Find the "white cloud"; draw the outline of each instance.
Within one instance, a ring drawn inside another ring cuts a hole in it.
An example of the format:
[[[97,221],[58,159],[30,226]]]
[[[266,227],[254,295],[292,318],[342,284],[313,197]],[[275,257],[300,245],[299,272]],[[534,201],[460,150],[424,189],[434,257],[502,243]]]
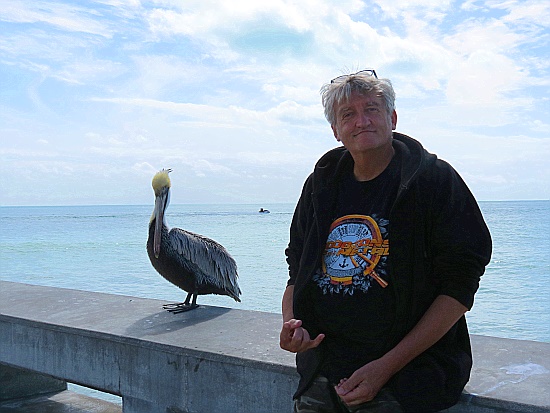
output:
[[[461,24],[457,27],[455,32],[450,35],[445,36],[444,41],[445,46],[449,47],[460,56],[467,56],[481,49],[489,50],[495,53],[505,53],[509,52],[528,40],[523,33],[516,32],[499,20],[492,19],[484,20],[471,19]]]
[[[70,5],[60,2],[54,2],[35,0],[31,2],[27,2],[19,0],[12,0],[3,4],[0,10],[0,20],[15,23],[45,23],[59,29],[71,32],[79,32],[92,34],[107,37],[112,37],[112,32],[109,27],[99,20],[97,15],[83,7]]]
[[[503,18],[504,21],[522,25],[525,24],[530,25],[535,24],[541,26],[541,28],[548,27],[548,23],[550,20],[550,4],[545,0],[537,0],[519,1],[506,2],[497,2],[492,6],[496,8],[501,8],[509,11],[509,14]]]
[[[523,79],[519,68],[512,59],[488,50],[477,50],[469,55],[467,59],[455,69],[447,84],[447,97],[452,104],[475,106],[496,106],[497,101],[502,105],[504,96],[510,92],[518,90]],[[507,99],[505,105],[511,107],[526,104],[525,99],[512,97]]]
[[[550,123],[537,119],[530,122],[530,129],[534,132],[539,132],[546,135],[550,136]]]
[[[151,99],[111,98],[92,98],[91,100],[97,102],[109,102],[115,104],[143,107],[173,113],[186,118],[177,122],[189,124],[189,120],[196,125],[210,126],[216,128],[225,128],[232,129],[245,127],[259,129],[269,129],[284,121],[290,121],[294,123],[303,124],[318,123],[322,117],[322,107],[318,105],[307,107],[293,101],[285,101],[266,111],[252,110],[238,106],[216,107],[200,104],[170,102]]]
[[[478,1],[394,0],[389,2],[308,0],[304,1],[241,2],[164,0],[152,2],[109,0],[77,3],[14,0],[0,6],[0,67],[6,87],[0,90],[1,178],[19,179],[23,188],[28,179],[42,188],[34,201],[70,198],[80,182],[89,182],[103,201],[119,198],[102,179],[106,176],[122,175],[129,184],[124,196],[141,200],[140,184],[149,187],[149,175],[161,166],[176,167],[189,196],[216,193],[224,199],[240,199],[270,195],[295,201],[303,180],[319,155],[336,144],[321,109],[319,91],[322,84],[338,74],[373,66],[381,76],[391,78],[396,88],[400,130],[419,138],[426,146],[452,161],[475,186],[476,193],[495,198],[508,186],[519,189],[505,192],[522,195],[535,190],[530,178],[550,179],[542,161],[548,158],[548,96],[550,61],[548,57],[548,1]],[[15,202],[16,194],[2,193],[0,203]],[[66,178],[60,182],[48,179],[62,173]],[[13,173],[27,167],[25,173]]]
[[[149,163],[147,162],[138,162],[133,165],[132,169],[138,172],[146,174],[148,176],[152,176],[161,169],[160,168],[156,168]]]

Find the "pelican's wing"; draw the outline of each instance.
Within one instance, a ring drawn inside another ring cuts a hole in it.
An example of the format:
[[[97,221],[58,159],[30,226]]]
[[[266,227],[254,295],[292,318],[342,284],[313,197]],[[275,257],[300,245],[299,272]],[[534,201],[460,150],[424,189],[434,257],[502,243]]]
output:
[[[201,271],[196,275],[199,283],[207,282],[232,292],[238,297],[240,293],[237,281],[238,276],[236,262],[222,245],[207,237],[177,228],[172,228],[169,233],[169,240],[172,246],[177,253],[188,260]]]

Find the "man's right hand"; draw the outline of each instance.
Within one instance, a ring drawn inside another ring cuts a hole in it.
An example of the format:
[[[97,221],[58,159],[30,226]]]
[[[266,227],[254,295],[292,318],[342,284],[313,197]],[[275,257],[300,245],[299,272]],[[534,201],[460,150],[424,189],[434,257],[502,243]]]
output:
[[[282,329],[280,335],[280,347],[285,350],[295,353],[302,352],[316,347],[321,343],[325,336],[324,334],[319,334],[316,338],[312,340],[307,330],[302,327],[302,320],[291,319],[283,323]]]

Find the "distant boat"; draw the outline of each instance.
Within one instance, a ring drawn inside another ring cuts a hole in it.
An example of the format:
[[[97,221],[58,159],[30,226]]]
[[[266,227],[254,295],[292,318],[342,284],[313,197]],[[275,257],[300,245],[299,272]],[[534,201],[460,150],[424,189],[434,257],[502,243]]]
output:
[[[260,208],[259,213],[270,213],[270,211],[266,209],[262,208]]]

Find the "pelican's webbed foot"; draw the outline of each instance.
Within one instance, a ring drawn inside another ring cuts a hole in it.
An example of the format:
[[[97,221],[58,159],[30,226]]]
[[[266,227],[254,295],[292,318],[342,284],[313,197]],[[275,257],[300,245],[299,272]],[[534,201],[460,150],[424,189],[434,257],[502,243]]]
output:
[[[198,304],[194,303],[188,304],[190,303],[182,303],[164,304],[163,307],[166,310],[172,313],[176,314],[189,311],[198,308],[199,306]]]
[[[163,308],[170,312],[176,314],[189,311],[197,308],[200,306],[196,304],[197,296],[197,292],[193,291],[188,293],[185,301],[182,303],[167,304],[163,305]]]

